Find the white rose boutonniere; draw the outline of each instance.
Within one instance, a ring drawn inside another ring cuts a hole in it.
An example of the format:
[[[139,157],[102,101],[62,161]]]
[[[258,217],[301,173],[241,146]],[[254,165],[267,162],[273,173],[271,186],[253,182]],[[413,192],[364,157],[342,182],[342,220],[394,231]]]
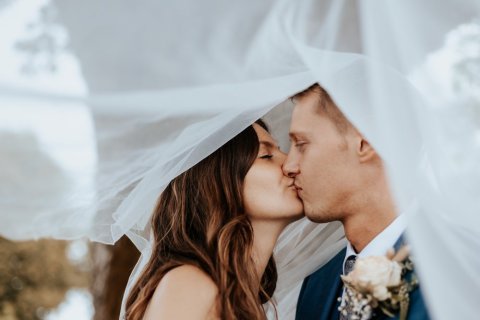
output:
[[[350,319],[366,320],[372,318],[380,312],[392,317],[398,312],[400,313],[400,320],[406,319],[409,301],[409,293],[418,285],[418,281],[413,277],[409,280],[405,279],[405,275],[413,270],[413,264],[408,255],[408,248],[404,247],[396,254],[392,251],[385,256],[376,256],[357,259],[353,270],[347,276],[341,276],[345,286],[345,294],[344,299],[339,309],[344,315],[348,314]]]

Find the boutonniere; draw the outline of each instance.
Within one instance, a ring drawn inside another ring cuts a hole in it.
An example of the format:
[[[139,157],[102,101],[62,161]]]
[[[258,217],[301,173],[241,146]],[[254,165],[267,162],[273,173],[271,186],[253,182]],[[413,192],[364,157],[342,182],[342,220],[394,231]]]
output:
[[[362,320],[371,319],[382,313],[392,318],[398,312],[400,320],[405,320],[407,316],[409,301],[409,293],[418,286],[418,281],[413,275],[407,279],[406,275],[413,271],[413,263],[409,256],[409,250],[405,245],[396,253],[392,250],[388,252],[386,256],[375,256],[357,259],[353,269],[347,276],[341,276],[345,286],[344,298],[339,308],[339,312],[349,316],[349,319]]]

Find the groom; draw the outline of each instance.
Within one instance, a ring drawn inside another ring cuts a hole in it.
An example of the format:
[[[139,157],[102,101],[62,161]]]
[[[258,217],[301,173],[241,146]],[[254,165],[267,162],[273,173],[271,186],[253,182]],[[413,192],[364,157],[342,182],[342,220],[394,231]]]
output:
[[[294,177],[299,196],[303,201],[306,215],[310,220],[320,223],[339,221],[343,224],[348,243],[346,247],[326,264],[304,280],[299,297],[295,319],[303,320],[338,319],[349,319],[349,315],[341,315],[338,310],[341,301],[345,299],[344,288],[340,275],[349,273],[353,267],[357,257],[384,256],[389,248],[399,249],[403,244],[403,233],[406,227],[403,215],[397,216],[395,206],[388,185],[383,162],[372,146],[346,118],[324,89],[316,84],[292,97],[295,104],[290,130],[291,147],[283,168],[285,176]],[[429,319],[428,314],[419,288],[409,293],[408,319]],[[376,318],[391,319],[387,316],[379,313]],[[399,319],[397,314],[393,319]]]

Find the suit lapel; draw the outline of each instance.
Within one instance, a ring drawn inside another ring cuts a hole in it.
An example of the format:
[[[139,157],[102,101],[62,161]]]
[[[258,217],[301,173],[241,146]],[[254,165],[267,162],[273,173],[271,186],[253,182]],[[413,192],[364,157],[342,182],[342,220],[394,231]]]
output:
[[[338,319],[339,315],[338,309],[339,303],[337,300],[342,294],[343,286],[340,276],[342,272],[342,265],[345,254],[345,248],[323,267],[305,279],[299,299],[299,303],[297,307],[297,315],[296,319],[309,320],[323,320]]]
[[[335,278],[335,279],[331,287],[332,288],[336,288],[335,290],[331,290],[327,302],[328,300],[327,305],[333,306],[329,313],[329,316],[324,319],[339,319],[339,313],[338,309],[340,305],[338,298],[342,296],[343,290],[343,283],[340,276],[342,274],[338,274]]]
[[[345,256],[346,249],[343,249],[331,260],[323,267],[315,272],[305,279],[300,295],[297,311],[296,319],[309,320],[324,320],[339,319],[339,313],[338,308],[340,304],[338,298],[342,296],[343,290],[343,283],[340,277],[343,269],[342,266]],[[394,248],[397,252],[405,243],[403,235],[395,243]]]

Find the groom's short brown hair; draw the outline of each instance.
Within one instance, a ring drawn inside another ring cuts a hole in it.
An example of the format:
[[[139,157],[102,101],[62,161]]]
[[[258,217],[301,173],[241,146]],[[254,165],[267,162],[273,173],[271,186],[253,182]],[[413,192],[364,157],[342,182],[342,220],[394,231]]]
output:
[[[317,94],[318,98],[317,112],[321,114],[329,117],[334,123],[338,130],[342,133],[346,132],[348,128],[352,127],[352,125],[335,103],[331,97],[326,90],[321,87],[317,82],[309,87],[302,91],[292,96],[291,100],[294,102],[304,97],[308,94],[313,93]]]

